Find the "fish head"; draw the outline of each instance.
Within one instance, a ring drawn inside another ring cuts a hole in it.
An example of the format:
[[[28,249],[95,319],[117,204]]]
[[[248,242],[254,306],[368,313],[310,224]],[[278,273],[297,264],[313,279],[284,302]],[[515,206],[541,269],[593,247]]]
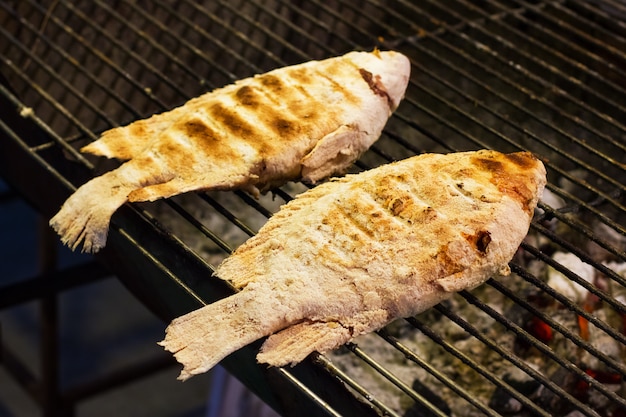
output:
[[[363,79],[367,82],[374,93],[386,97],[389,103],[391,112],[396,109],[404,97],[410,76],[411,66],[409,59],[404,55],[395,51],[384,51],[374,50],[373,52],[367,53],[363,52],[354,54],[353,61],[359,66],[359,70]]]

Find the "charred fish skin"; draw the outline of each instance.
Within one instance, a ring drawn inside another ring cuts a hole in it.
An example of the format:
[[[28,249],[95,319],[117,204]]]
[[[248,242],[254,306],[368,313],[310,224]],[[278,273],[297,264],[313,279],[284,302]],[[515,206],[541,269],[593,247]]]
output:
[[[491,277],[510,273],[508,264],[528,230],[535,206],[546,182],[544,165],[530,153],[502,154],[491,150],[443,155],[425,154],[322,184],[302,194],[281,208],[256,235],[242,245],[216,269],[216,275],[240,289],[239,293],[174,320],[167,329],[163,345],[184,365],[180,380],[208,370],[223,357],[257,339],[269,335],[257,357],[260,362],[280,366],[297,363],[313,351],[324,352],[335,348],[357,336],[380,328],[396,318],[412,316],[429,308],[458,291],[476,287]]]
[[[193,99],[176,109],[105,132],[100,139],[81,149],[91,154],[127,160],[120,167],[86,183],[73,194],[50,221],[50,225],[70,248],[75,249],[82,244],[83,252],[96,252],[105,245],[111,215],[125,202],[151,201],[194,190],[225,190],[242,189],[256,195],[293,179],[313,183],[342,172],[378,139],[389,117],[402,100],[409,80],[410,62],[404,55],[391,51],[375,52],[351,52],[343,56],[286,67],[248,78]]]

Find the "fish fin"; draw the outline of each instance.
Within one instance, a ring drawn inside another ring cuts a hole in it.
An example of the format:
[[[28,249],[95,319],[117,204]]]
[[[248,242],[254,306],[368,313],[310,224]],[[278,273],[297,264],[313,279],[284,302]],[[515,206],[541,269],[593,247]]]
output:
[[[467,288],[467,280],[465,278],[463,273],[459,272],[454,274],[437,279],[436,282],[444,291],[449,292],[457,292]]]
[[[289,364],[293,365],[301,361],[314,351],[322,353],[332,350],[344,344],[357,336],[383,327],[389,321],[389,313],[383,309],[377,309],[358,313],[351,317],[321,321],[315,321],[307,320],[291,326],[269,337],[262,346],[257,358],[258,362],[267,363],[273,366],[283,366]]]
[[[169,181],[146,186],[131,192],[128,197],[129,202],[135,202],[154,201],[158,199],[165,198],[191,191],[228,190],[240,187],[254,195],[260,194],[253,184],[243,187],[248,180],[255,179],[255,176],[247,172],[243,166],[231,166],[230,168],[233,172],[228,173],[224,172],[224,169],[216,166],[208,172],[198,176],[195,180],[189,177],[185,178],[184,173],[180,173]],[[241,172],[234,172],[236,168]]]
[[[147,148],[149,143],[156,138],[176,121],[190,111],[190,107],[198,101],[201,97],[191,100],[184,105],[169,111],[153,115],[146,119],[141,119],[124,126],[114,128],[103,132],[99,139],[81,148],[81,152],[122,160],[129,160],[139,155],[143,150]]]
[[[435,281],[445,292],[454,293],[464,290],[471,290],[479,284],[472,285],[472,283],[485,281],[474,278],[478,276],[482,277],[484,275],[484,271],[478,271],[471,269],[466,269],[466,270],[452,274],[448,276],[440,278]]]
[[[99,156],[103,156],[109,158],[115,158],[121,160],[127,160],[131,159],[145,148],[151,137],[148,137],[132,134],[130,126],[114,128],[104,132],[99,139],[81,148],[81,152]]]
[[[291,326],[277,333],[270,336],[263,344],[261,350],[257,356],[257,360],[262,363],[266,363],[273,366],[284,366],[289,364],[294,365],[300,362],[314,351],[325,352],[333,349],[349,341],[352,337],[350,329],[344,327],[336,321],[320,322],[305,321]]]
[[[359,130],[358,126],[353,124],[343,125],[320,139],[312,150],[301,159],[302,171],[302,179],[306,182],[314,183],[320,180],[330,176],[357,159],[364,150],[363,140],[360,138],[367,133]]]

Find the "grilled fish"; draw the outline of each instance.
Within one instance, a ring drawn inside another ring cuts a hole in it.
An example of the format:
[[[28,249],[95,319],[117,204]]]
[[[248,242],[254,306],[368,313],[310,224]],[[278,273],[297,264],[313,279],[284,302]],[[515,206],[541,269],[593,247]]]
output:
[[[118,168],[93,179],[78,189],[49,222],[65,244],[75,249],[82,243],[83,252],[96,252],[105,245],[111,215],[125,202],[150,201],[194,190],[215,190],[242,189],[256,195],[291,180],[300,180],[313,183],[344,170],[377,140],[390,115],[402,99],[409,80],[410,63],[404,55],[392,51],[352,52],[342,56],[283,68],[242,80],[189,101],[179,108],[105,132],[100,139],[80,150],[92,154],[128,160]]]
[[[207,371],[228,354],[264,336],[269,336],[257,357],[260,362],[278,366],[297,363],[314,351],[324,352],[335,348],[357,336],[380,328],[396,318],[412,316],[427,309],[460,290],[474,288],[495,275],[508,275],[508,264],[528,230],[535,206],[546,182],[544,165],[528,152],[505,154],[484,150],[475,152],[422,155],[322,184],[300,195],[284,206],[259,231],[219,265],[215,273],[221,279],[230,281],[240,292],[173,320],[161,344],[184,365],[179,380]]]

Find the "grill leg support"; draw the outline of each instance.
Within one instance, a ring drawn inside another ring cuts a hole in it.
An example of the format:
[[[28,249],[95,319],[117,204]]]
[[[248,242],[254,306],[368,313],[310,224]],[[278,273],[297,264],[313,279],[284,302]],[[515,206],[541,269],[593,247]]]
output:
[[[38,352],[41,366],[41,378],[37,377],[27,363],[5,341],[6,334],[0,331],[0,363],[10,375],[40,407],[43,417],[71,417],[75,415],[76,405],[81,401],[168,368],[177,365],[170,355],[161,355],[126,367],[74,387],[65,388],[61,386],[61,369],[59,365],[61,349],[59,335],[60,326],[59,313],[59,294],[66,290],[112,276],[95,262],[68,268],[62,271],[58,270],[56,236],[49,228],[45,219],[40,218],[38,228],[38,244],[37,251],[39,272],[38,276],[19,283],[0,287],[0,309],[31,301],[38,300],[39,330],[40,339]]]
[[[40,301],[41,331],[40,351],[42,368],[41,373],[42,377],[41,386],[41,404],[44,417],[60,416],[64,417],[68,417],[74,414],[72,410],[67,410],[62,401],[59,384],[59,371],[58,360],[59,356],[58,333],[58,303],[56,295],[51,295]]]
[[[50,417],[54,416],[69,417],[74,415],[72,406],[67,407],[63,404],[60,387],[59,357],[60,359],[59,342],[58,296],[55,291],[43,297],[39,302],[40,322],[40,354],[42,379],[41,384],[41,404],[44,417]],[[56,271],[58,264],[57,260],[56,239],[44,219],[40,217],[38,226],[39,244],[38,250],[39,264],[39,273],[43,275],[51,274]]]

